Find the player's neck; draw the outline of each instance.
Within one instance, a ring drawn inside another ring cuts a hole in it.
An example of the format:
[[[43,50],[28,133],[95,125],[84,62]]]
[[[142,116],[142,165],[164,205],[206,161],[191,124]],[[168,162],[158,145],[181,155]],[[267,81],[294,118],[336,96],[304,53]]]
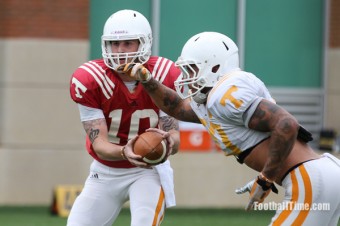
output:
[[[135,89],[138,84],[138,82],[136,81],[124,81],[124,83],[128,89],[131,93],[134,93]]]
[[[120,77],[123,82],[135,82],[135,80],[134,79],[129,77],[128,75],[120,73],[117,73],[119,77]]]

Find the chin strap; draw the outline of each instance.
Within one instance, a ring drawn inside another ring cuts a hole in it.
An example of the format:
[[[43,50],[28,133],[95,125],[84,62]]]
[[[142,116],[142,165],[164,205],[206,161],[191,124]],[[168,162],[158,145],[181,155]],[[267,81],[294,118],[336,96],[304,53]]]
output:
[[[199,104],[206,104],[207,100],[209,94],[211,89],[209,90],[205,93],[199,92],[197,94],[192,97],[195,102]]]
[[[207,99],[207,94],[199,93],[197,93],[197,94],[193,96],[193,99],[196,103],[201,104],[205,104]]]

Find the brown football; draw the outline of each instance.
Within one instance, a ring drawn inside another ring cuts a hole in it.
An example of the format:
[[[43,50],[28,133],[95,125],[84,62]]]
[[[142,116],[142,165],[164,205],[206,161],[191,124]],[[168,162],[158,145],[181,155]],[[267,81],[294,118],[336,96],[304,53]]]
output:
[[[149,131],[150,132],[145,132],[139,135],[134,145],[134,153],[142,156],[143,157],[143,161],[151,165],[155,165],[163,161],[163,160],[166,156],[166,142],[163,138],[161,134],[157,132]]]

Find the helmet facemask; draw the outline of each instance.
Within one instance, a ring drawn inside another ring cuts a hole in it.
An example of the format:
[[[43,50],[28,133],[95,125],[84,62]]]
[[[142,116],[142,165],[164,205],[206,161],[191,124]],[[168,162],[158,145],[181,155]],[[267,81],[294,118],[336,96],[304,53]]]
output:
[[[197,64],[193,62],[187,61],[183,61],[177,60],[176,64],[180,69],[182,73],[181,74],[175,82],[174,84],[177,92],[182,99],[183,99],[194,96],[195,95],[204,88],[204,78],[199,79],[200,69],[200,64]]]
[[[151,40],[150,38],[148,39],[141,35],[137,36],[139,37],[132,36],[134,37],[121,37],[123,36],[118,37],[112,36],[114,37],[107,37],[109,38],[103,37],[102,40],[102,55],[105,62],[107,66],[113,69],[117,68],[119,65],[128,63],[133,62],[144,64],[149,58],[151,54],[150,49],[151,43],[147,43],[146,40]],[[113,41],[125,41],[128,40],[138,40],[139,42],[139,46],[137,51],[135,52],[118,53],[114,53],[112,52],[112,48],[111,46]]]
[[[176,66],[180,68],[182,72],[174,84],[177,92],[182,99],[185,99],[191,97],[198,103],[203,104],[205,103],[209,92],[213,85],[219,78],[219,71],[220,65],[210,66],[203,63],[195,63],[191,61],[185,61],[180,59],[176,62]],[[211,79],[216,79],[216,81],[211,81]],[[205,75],[211,75],[209,80],[209,76]]]

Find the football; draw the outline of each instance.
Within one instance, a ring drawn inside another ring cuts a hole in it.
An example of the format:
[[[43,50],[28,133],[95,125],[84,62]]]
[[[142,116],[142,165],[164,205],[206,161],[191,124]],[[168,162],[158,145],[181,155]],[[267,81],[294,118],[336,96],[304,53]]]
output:
[[[165,141],[160,133],[152,131],[148,131],[141,134],[140,134],[135,142],[134,147],[134,153],[142,156],[143,157],[143,161],[151,165],[156,165],[161,162],[163,161],[163,160],[166,156],[166,141]]]

